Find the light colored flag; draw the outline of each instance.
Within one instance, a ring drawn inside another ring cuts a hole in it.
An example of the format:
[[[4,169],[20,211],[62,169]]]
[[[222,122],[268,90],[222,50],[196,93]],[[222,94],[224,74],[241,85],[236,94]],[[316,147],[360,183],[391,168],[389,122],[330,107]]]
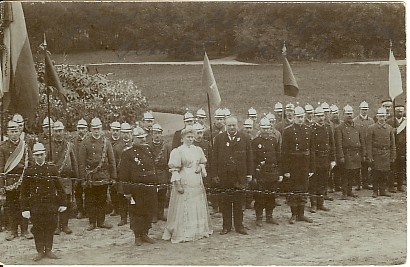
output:
[[[398,96],[403,93],[402,84],[402,80],[400,70],[397,62],[395,58],[392,50],[390,50],[389,63],[389,95],[392,100],[393,100]]]
[[[39,102],[39,86],[33,58],[28,37],[23,10],[21,2],[4,2],[6,15],[5,19],[10,21],[5,26],[3,42],[5,46],[5,50],[3,54],[2,71],[3,97],[6,98],[4,102],[6,108],[13,112],[19,113],[29,120],[29,123],[33,122],[36,108]]]
[[[207,88],[207,92],[209,96],[210,105],[214,106],[214,107],[219,105],[221,101],[221,99],[217,85],[214,76],[208,57],[206,53],[205,51],[205,53],[203,66],[202,75],[202,86],[206,87]]]

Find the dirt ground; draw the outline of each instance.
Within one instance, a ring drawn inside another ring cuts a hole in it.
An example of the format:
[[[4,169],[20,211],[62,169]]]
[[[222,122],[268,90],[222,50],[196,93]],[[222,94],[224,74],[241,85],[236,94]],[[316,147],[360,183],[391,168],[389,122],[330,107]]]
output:
[[[288,224],[289,207],[284,204],[284,198],[279,199],[283,204],[275,209],[274,215],[281,225],[268,225],[264,223],[262,228],[255,226],[254,210],[246,210],[244,214],[244,223],[250,235],[244,236],[233,232],[223,236],[219,235],[222,225],[222,218],[212,215],[214,233],[211,237],[194,242],[175,244],[161,240],[165,222],[161,221],[153,225],[149,235],[159,241],[153,245],[145,244],[139,248],[133,245],[134,238],[129,226],[118,227],[119,217],[106,216],[107,221],[115,225],[111,230],[98,229],[90,232],[85,230],[88,224],[87,219],[70,219],[70,226],[75,233],[68,235],[63,234],[55,237],[54,250],[62,259],[56,260],[44,259],[37,264],[45,265],[62,264],[66,265],[93,264],[102,265],[106,264],[115,265],[132,264],[153,265],[381,265],[404,264],[406,260],[407,197],[405,193],[397,193],[391,198],[384,197],[372,198],[369,190],[358,191],[360,197],[352,200],[340,200],[340,193],[330,193],[336,200],[327,202],[330,212],[306,213],[315,221],[311,224],[299,222],[293,225]],[[6,233],[2,232],[0,236],[0,261],[6,264],[17,264],[21,265],[34,264],[32,259],[35,255],[34,241],[18,238],[12,241],[5,241]]]

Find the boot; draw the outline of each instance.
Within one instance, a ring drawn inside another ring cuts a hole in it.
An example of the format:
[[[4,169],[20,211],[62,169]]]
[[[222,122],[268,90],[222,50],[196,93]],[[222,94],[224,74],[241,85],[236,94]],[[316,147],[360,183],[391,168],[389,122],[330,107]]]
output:
[[[61,231],[67,234],[71,234],[72,232],[72,230],[68,227],[69,213],[66,211],[60,214]]]
[[[373,191],[372,197],[375,198],[379,197],[378,196],[378,192],[377,191]]]
[[[279,223],[274,219],[273,219],[272,215],[267,215],[266,218],[266,223],[271,224],[279,225]]]
[[[141,240],[141,235],[136,233],[134,230],[135,244],[137,246],[141,246],[143,243],[142,238]]]
[[[150,243],[151,244],[155,244],[156,242],[155,240],[151,238],[146,234],[142,234],[141,237],[142,242]]]
[[[7,241],[10,241],[18,237],[17,231],[12,231],[6,238]]]
[[[291,206],[291,210],[292,214],[290,220],[289,219],[289,224],[294,224],[296,222],[297,216],[297,207],[295,206]]]
[[[262,226],[263,210],[257,209],[255,210],[256,214],[256,226],[262,227]]]
[[[389,187],[388,191],[392,193],[397,193],[396,189],[394,187],[393,185],[393,187]]]
[[[296,220],[299,221],[304,221],[310,223],[314,222],[313,221],[313,220],[309,218],[304,215],[304,205],[301,205],[297,207],[298,211],[298,215]]]
[[[47,250],[45,253],[45,255],[47,258],[54,259],[60,259],[60,257],[59,257],[52,252],[51,250]]]
[[[96,224],[94,223],[90,223],[88,227],[87,226],[86,230],[89,231],[96,229]]]
[[[34,238],[33,234],[28,231],[28,228],[29,220],[25,218],[24,217],[21,221],[20,226],[21,232],[21,236],[26,238],[27,239],[32,239]]]
[[[127,216],[128,215],[124,214],[124,212],[121,212],[121,219],[119,223],[118,222],[118,226],[122,226],[127,224]]]
[[[43,252],[38,252],[37,254],[33,259],[33,261],[38,261],[42,259],[44,256],[45,258],[45,253]]]
[[[324,206],[324,198],[322,197],[318,197],[317,202],[318,209],[324,211],[330,211],[330,209]]]
[[[26,231],[25,231],[21,233],[21,236],[25,237],[27,239],[33,239],[34,237],[30,232]]]
[[[317,209],[317,198],[316,196],[312,196],[310,197],[311,207],[310,212],[312,213],[316,213]]]
[[[380,194],[378,195],[383,196],[390,197],[393,196],[389,193],[385,191],[387,190],[381,189],[380,190]]]

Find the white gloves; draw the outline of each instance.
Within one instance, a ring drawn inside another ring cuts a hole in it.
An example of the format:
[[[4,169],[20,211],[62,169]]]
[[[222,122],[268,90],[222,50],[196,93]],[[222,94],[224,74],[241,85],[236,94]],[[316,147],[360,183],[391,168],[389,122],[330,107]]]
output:
[[[31,217],[30,211],[23,211],[22,213],[22,217],[28,219]]]
[[[248,183],[252,181],[252,175],[248,175],[247,174],[246,179]]]
[[[314,173],[309,173],[309,178],[313,176]]]
[[[283,180],[283,176],[279,176],[278,178],[278,182],[282,182]]]
[[[286,173],[283,175],[287,178],[290,178],[290,173]]]
[[[67,210],[67,207],[63,206],[61,206],[58,208],[58,212],[63,212]]]
[[[207,177],[207,172],[204,164],[200,164],[201,171],[202,177],[203,178]]]
[[[332,170],[336,165],[336,162],[335,161],[331,161],[330,166]]]

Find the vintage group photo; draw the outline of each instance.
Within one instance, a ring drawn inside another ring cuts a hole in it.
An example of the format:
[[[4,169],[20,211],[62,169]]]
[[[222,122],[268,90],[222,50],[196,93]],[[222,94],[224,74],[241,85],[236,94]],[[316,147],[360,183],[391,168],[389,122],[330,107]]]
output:
[[[249,2],[134,1],[124,2],[2,1],[0,8],[0,265],[207,265],[306,266],[405,265],[407,261],[406,82],[406,11],[404,2]]]

